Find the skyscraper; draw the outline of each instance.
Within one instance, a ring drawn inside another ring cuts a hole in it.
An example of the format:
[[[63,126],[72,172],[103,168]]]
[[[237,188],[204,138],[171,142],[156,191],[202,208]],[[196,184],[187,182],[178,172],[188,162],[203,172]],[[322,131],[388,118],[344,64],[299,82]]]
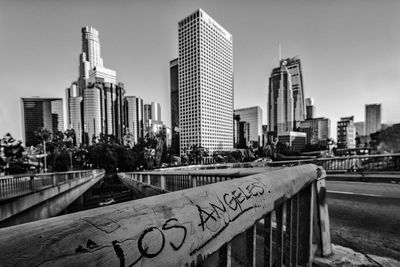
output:
[[[171,146],[174,154],[179,154],[179,117],[179,89],[178,85],[179,81],[178,70],[178,57],[170,62],[170,90],[171,112]]]
[[[160,103],[156,102],[151,102],[151,119],[157,121],[161,121],[161,108]]]
[[[271,76],[269,82],[268,107],[270,134],[278,136],[288,131],[296,130],[300,126],[300,122],[304,121],[305,117],[304,90],[302,71],[300,59],[294,58],[288,58],[280,61],[280,66],[272,70]]]
[[[144,130],[143,109],[143,100],[140,98],[133,96],[126,96],[125,99],[125,104],[126,132],[128,132],[133,135],[133,144],[136,144],[138,142],[139,138],[143,138],[144,134]]]
[[[381,104],[369,104],[365,105],[365,123],[366,135],[369,135],[378,131],[381,129]]]
[[[82,50],[79,61],[79,76],[77,82],[73,82],[72,88],[67,89],[68,126],[74,129],[77,134],[77,144],[84,138],[86,143],[91,143],[96,140],[102,134],[113,135],[120,141],[124,133],[124,99],[125,89],[122,83],[117,82],[116,72],[103,66],[103,60],[101,57],[100,43],[98,31],[92,27],[84,27],[81,32],[82,34]],[[79,116],[78,106],[81,106],[81,113]]]
[[[240,117],[240,121],[244,121],[249,123],[249,137],[248,141],[254,146],[258,146],[257,147],[261,146],[262,138],[262,111],[261,107],[257,106],[245,108],[239,109],[235,109],[233,114],[241,116]]]
[[[66,98],[67,120],[67,128],[74,129],[76,137],[76,145],[80,145],[82,141],[82,120],[83,122],[82,114],[83,116],[82,109],[83,107],[82,96],[79,95],[78,87],[76,82],[73,82],[70,87],[66,89]]]
[[[316,110],[314,105],[313,100],[312,98],[307,98],[305,102],[306,104],[306,119],[313,119],[315,115],[315,110]]]
[[[35,97],[33,98],[21,98],[22,123],[23,139],[25,142],[25,146],[37,145],[38,141],[35,137],[34,133],[39,127],[43,127],[50,131],[53,134],[59,131],[64,131],[63,106],[63,102],[61,98],[41,98]]]
[[[293,130],[294,126],[293,101],[293,94],[291,76],[289,71],[286,66],[287,62],[283,60],[280,67],[273,69],[269,82],[268,105],[268,124],[270,131],[271,135],[275,136],[279,136]]]
[[[179,58],[178,62],[179,78],[179,109],[180,145],[181,154],[185,154],[188,149],[195,144],[203,147],[212,152],[218,150],[228,150],[233,148],[233,64],[233,48],[232,35],[202,10],[199,9],[182,20],[178,23],[179,41]]]

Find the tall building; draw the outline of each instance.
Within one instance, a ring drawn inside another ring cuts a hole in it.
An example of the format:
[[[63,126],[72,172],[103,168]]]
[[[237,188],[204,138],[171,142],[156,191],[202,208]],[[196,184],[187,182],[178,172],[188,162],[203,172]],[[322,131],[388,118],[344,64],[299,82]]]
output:
[[[313,100],[312,98],[307,98],[305,102],[306,104],[306,119],[313,119],[315,116],[316,109],[314,105]]]
[[[295,130],[300,126],[300,122],[304,121],[305,116],[304,91],[301,63],[300,59],[294,58],[288,58],[280,61],[280,66],[273,69],[269,80],[268,101],[268,119],[270,135],[277,136],[285,134],[286,132]]]
[[[363,121],[359,122],[354,122],[354,126],[356,127],[356,134],[359,136],[363,136],[367,135],[364,133],[366,133],[365,128],[365,122]]]
[[[337,123],[337,142],[338,148],[355,148],[356,146],[356,140],[355,142],[356,134],[356,128],[354,125],[354,116],[350,116],[348,117],[342,117]]]
[[[178,84],[179,86],[178,65],[178,57],[170,62],[170,90],[171,112],[171,146],[174,154],[179,154],[179,135],[180,131],[179,126],[179,89]]]
[[[133,138],[133,144],[137,144],[139,139],[144,137],[144,128],[143,105],[143,99],[133,96],[125,96],[125,126],[126,132],[132,134]]]
[[[326,145],[327,143],[328,138],[330,138],[330,131],[331,123],[329,119],[328,118],[324,118],[320,118],[306,119],[306,120],[300,123],[300,131],[305,133],[307,134],[306,141],[307,144],[315,145],[318,144],[322,145]]]
[[[235,115],[239,115],[241,121],[244,121],[249,123],[249,130],[250,134],[249,136],[249,140],[253,147],[257,147],[261,146],[262,138],[262,111],[261,107],[257,106],[253,106],[255,107],[251,107],[239,109],[235,109],[234,112]]]
[[[79,76],[77,82],[73,82],[72,88],[68,88],[66,93],[67,97],[68,127],[73,128],[77,134],[77,142],[79,143],[84,140],[86,144],[90,144],[98,139],[101,134],[114,135],[118,140],[122,140],[122,137],[125,132],[124,125],[125,118],[124,105],[124,96],[125,92],[124,85],[117,81],[117,76],[115,71],[104,67],[101,53],[99,35],[98,31],[92,27],[84,27],[81,32],[82,34],[82,51],[79,58]],[[81,114],[79,116],[79,105]]]
[[[82,135],[83,131],[82,126],[83,118],[83,114],[82,110],[83,106],[83,98],[79,94],[79,90],[76,82],[73,82],[70,87],[66,89],[66,98],[67,120],[67,129],[74,129],[76,137],[76,145],[80,145],[82,141]]]
[[[182,20],[178,23],[179,41],[179,57],[178,61],[179,79],[179,115],[180,137],[180,150],[183,155],[191,146],[196,144],[207,149],[212,153],[217,150],[229,150],[233,148],[233,63],[233,46],[232,35],[201,9],[199,9]]]
[[[123,83],[116,84],[104,82],[100,77],[95,83],[89,83],[87,87],[84,90],[84,130],[87,134],[89,139],[89,143],[91,143],[99,138],[100,134],[113,135],[119,140],[121,140],[124,132],[123,126],[124,124],[124,118],[123,101],[125,92]]]
[[[161,107],[160,103],[156,102],[151,102],[151,119],[157,121],[162,121],[161,118]]]
[[[35,145],[39,142],[34,135],[34,131],[38,130],[38,128],[43,127],[50,131],[52,135],[58,131],[64,131],[63,106],[63,100],[60,98],[41,98],[35,97],[33,98],[21,98],[22,124],[23,139],[25,142],[25,146]]]
[[[268,105],[268,123],[271,134],[277,136],[287,133],[285,132],[293,131],[294,126],[293,107],[293,94],[291,76],[289,71],[287,67],[286,68],[287,62],[285,61],[281,61],[281,67],[273,69],[269,82]]]
[[[369,104],[365,105],[365,121],[366,135],[369,135],[378,131],[381,129],[381,104]]]
[[[149,127],[151,126],[152,112],[151,104],[144,104],[144,108],[143,112],[144,116],[144,134],[146,135],[148,132]]]

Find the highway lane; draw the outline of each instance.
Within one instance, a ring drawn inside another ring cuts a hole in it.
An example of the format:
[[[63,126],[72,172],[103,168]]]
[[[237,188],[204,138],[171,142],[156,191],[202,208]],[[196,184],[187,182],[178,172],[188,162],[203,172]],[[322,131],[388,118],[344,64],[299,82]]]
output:
[[[380,183],[347,182],[339,181],[327,181],[328,202],[331,225],[332,242],[341,245],[353,248],[355,250],[363,253],[389,257],[400,260],[400,184]]]

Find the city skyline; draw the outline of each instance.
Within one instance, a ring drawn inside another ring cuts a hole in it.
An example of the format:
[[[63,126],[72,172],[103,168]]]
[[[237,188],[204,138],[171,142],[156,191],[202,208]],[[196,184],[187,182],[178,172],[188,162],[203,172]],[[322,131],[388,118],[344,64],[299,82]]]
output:
[[[317,116],[329,117],[334,126],[341,116],[354,115],[357,122],[364,119],[364,105],[377,102],[382,103],[382,122],[398,122],[400,112],[395,100],[400,98],[399,82],[400,60],[399,51],[393,48],[400,44],[400,39],[395,28],[398,22],[399,4],[388,0],[384,6],[370,1],[354,1],[350,4],[343,1],[319,3],[308,1],[263,4],[253,1],[245,6],[237,1],[228,7],[224,1],[214,2],[202,1],[180,5],[181,1],[175,1],[170,16],[162,15],[141,29],[135,23],[166,6],[161,2],[151,1],[132,4],[117,2],[112,5],[101,2],[96,6],[81,4],[56,3],[46,7],[47,1],[17,2],[5,1],[1,10],[2,26],[9,20],[13,22],[12,26],[0,28],[0,33],[8,42],[1,42],[0,52],[2,57],[0,85],[5,93],[0,102],[0,135],[10,131],[16,138],[22,138],[22,134],[18,101],[22,97],[64,97],[64,88],[76,78],[79,37],[76,33],[82,26],[93,26],[101,33],[102,54],[107,60],[107,65],[116,70],[127,91],[126,95],[133,95],[143,98],[145,102],[155,101],[161,103],[162,119],[170,126],[169,79],[169,61],[177,57],[177,23],[181,18],[201,7],[234,35],[235,109],[257,105],[262,106],[266,122],[268,74],[278,62],[278,42],[283,46],[283,58],[299,55],[303,64],[305,96],[314,98],[318,104]],[[124,17],[122,12],[120,23],[95,17],[109,11],[114,14],[128,7],[136,16]],[[279,25],[279,31],[272,29],[274,22],[273,10],[282,12],[286,9],[298,12]],[[319,38],[307,35],[302,26],[315,26],[315,35],[322,34]],[[295,31],[290,29],[290,23],[300,16],[299,24]],[[77,19],[63,20],[66,12],[63,8],[70,12],[69,16]],[[360,7],[358,16],[351,14]],[[129,46],[123,45],[121,41],[129,41]],[[54,34],[57,38],[48,38],[49,34]],[[52,14],[44,19],[42,14]],[[80,12],[85,12],[85,16],[79,17]],[[333,130],[330,136],[337,136]],[[144,45],[148,47],[143,54]],[[307,18],[307,14],[312,14],[311,18]],[[335,17],[336,10],[340,16]],[[52,54],[57,54],[57,59]]]

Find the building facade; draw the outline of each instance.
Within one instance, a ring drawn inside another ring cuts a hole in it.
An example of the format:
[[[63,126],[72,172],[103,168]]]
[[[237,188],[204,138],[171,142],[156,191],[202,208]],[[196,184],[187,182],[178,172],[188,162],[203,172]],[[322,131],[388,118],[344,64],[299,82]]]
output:
[[[77,136],[77,143],[91,144],[99,139],[101,134],[109,135],[113,135],[120,141],[125,133],[124,124],[125,126],[124,96],[125,92],[124,85],[118,82],[116,72],[105,67],[101,55],[100,41],[98,31],[92,27],[84,27],[81,32],[82,34],[82,51],[79,58],[79,76],[77,81],[72,83],[73,85],[66,90],[67,101],[68,127],[74,129]],[[79,115],[79,105],[81,110]]]
[[[315,145],[319,144],[320,145],[327,145],[327,141],[330,136],[330,131],[331,123],[329,118],[320,118],[306,119],[306,120],[300,123],[300,132],[303,132],[307,134],[306,139],[306,143],[308,144]]]
[[[160,103],[156,102],[151,102],[151,119],[157,121],[162,121],[161,118],[161,107]]]
[[[229,150],[233,148],[233,73],[233,44],[232,35],[202,10],[199,9],[182,20],[178,23],[179,45],[179,57],[178,62],[179,80],[178,84],[179,90],[179,109],[180,149],[181,155],[185,154],[192,145],[198,145],[208,149],[210,153],[219,150]]]
[[[359,122],[354,122],[354,126],[356,127],[356,134],[359,136],[364,136],[366,135],[365,126],[365,122],[363,121]]]
[[[125,127],[126,133],[132,134],[133,141],[132,139],[133,145],[138,143],[139,139],[144,137],[144,127],[143,104],[143,99],[133,96],[125,96]]]
[[[172,150],[175,155],[180,155],[179,142],[179,136],[180,132],[179,123],[179,84],[178,57],[170,62],[170,90],[171,112],[171,146]]]
[[[338,148],[355,148],[356,146],[356,128],[354,125],[354,116],[350,116],[348,117],[342,117],[339,122],[338,120],[337,127],[337,144]]]
[[[304,89],[302,71],[300,59],[294,58],[288,58],[280,61],[280,67],[273,69],[269,80],[268,99],[268,122],[270,135],[275,137],[285,134],[286,132],[295,130],[299,128],[300,122],[304,121],[305,117]]]
[[[241,121],[244,121],[249,123],[249,129],[250,133],[248,141],[250,141],[252,147],[257,147],[261,146],[262,142],[262,111],[261,107],[257,106],[253,106],[255,107],[251,107],[239,109],[235,109],[234,112],[235,115],[239,115]]]
[[[36,139],[34,132],[41,127],[43,127],[50,131],[52,135],[58,131],[64,131],[63,100],[60,98],[44,98],[35,97],[31,98],[21,98],[22,131],[23,135],[23,139],[26,146],[36,145],[40,141]]]
[[[366,135],[369,135],[378,131],[381,129],[381,104],[369,104],[365,105],[365,123]]]

